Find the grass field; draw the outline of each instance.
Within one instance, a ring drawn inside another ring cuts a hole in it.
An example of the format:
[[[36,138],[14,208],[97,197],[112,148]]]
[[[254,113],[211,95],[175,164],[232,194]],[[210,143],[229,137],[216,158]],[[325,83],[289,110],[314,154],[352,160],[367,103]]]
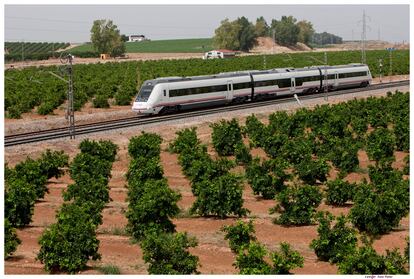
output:
[[[194,53],[199,53],[207,51],[213,49],[212,44],[212,39],[208,38],[202,38],[198,39],[188,39],[166,40],[145,41],[141,42],[126,42],[126,52],[129,53]],[[91,44],[85,44],[74,48],[70,50],[76,52],[82,52],[93,51]]]

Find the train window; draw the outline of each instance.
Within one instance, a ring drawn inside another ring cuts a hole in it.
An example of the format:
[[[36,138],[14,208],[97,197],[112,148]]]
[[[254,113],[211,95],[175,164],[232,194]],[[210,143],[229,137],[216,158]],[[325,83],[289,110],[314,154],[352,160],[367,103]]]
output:
[[[282,79],[278,80],[277,79],[278,83],[279,88],[282,88],[291,87],[291,80],[290,78],[288,79]]]
[[[146,85],[142,86],[137,96],[135,101],[140,102],[146,102],[148,99],[152,91],[154,86],[151,86]]]
[[[238,90],[242,89],[249,88],[251,87],[251,83],[250,82],[247,82],[243,83],[237,83],[233,84],[233,90]]]
[[[269,80],[261,81],[257,81],[254,83],[255,87],[273,86],[277,85],[280,87],[278,88],[289,87],[291,86],[291,79],[289,78],[287,79]]]
[[[166,96],[166,90],[163,90],[164,96]]]
[[[199,94],[210,93],[218,92],[222,91],[226,91],[228,90],[227,85],[217,85],[213,86],[197,87],[192,88],[178,89],[171,90],[169,91],[170,97],[177,97],[182,96]]]
[[[320,80],[320,76],[308,76],[304,77],[299,77],[295,79],[296,83],[296,86],[300,86],[305,82],[319,81]]]
[[[367,76],[367,72],[365,71],[361,72],[357,72],[347,73],[343,73],[339,74],[339,78],[347,78],[356,77],[363,76]]]

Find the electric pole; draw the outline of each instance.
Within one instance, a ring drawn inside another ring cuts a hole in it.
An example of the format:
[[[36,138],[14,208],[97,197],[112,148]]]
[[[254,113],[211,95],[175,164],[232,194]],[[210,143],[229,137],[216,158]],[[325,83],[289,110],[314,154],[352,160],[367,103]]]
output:
[[[371,19],[365,14],[365,10],[363,10],[362,28],[361,43],[361,50],[362,58],[361,60],[362,64],[366,64],[366,29],[369,28],[370,30],[370,28],[366,23],[366,18]]]
[[[361,49],[362,53],[362,64],[366,64],[366,54],[365,50],[366,32],[366,19],[365,10],[363,10],[363,17],[362,21],[363,26],[362,35]]]
[[[21,49],[22,61],[24,61],[24,40],[22,40],[22,45]]]
[[[390,74],[390,82],[392,79],[392,51],[395,49],[391,48],[390,47],[389,54],[390,72],[389,76]]]
[[[272,31],[273,35],[272,33],[273,37],[272,52],[273,55],[274,53],[275,39],[275,29],[273,29]]]
[[[380,74],[379,79],[380,77],[380,83],[382,83],[382,71],[383,63],[382,65],[382,60],[380,57],[379,62],[379,66]]]
[[[73,82],[73,64],[72,66],[73,59],[73,55],[69,54],[65,54],[64,56],[62,52],[60,59],[61,63],[68,66],[64,67],[69,77],[68,81],[64,80],[68,83],[68,87],[67,100],[68,100],[66,114],[65,113],[65,118],[69,120],[69,133],[70,139],[74,139],[75,137],[75,129],[74,108],[74,103]]]
[[[328,101],[328,87],[327,70],[327,63],[328,65],[327,58],[327,52],[324,52],[324,61],[325,65],[324,78],[325,83],[324,90],[325,95],[324,97],[325,101]]]

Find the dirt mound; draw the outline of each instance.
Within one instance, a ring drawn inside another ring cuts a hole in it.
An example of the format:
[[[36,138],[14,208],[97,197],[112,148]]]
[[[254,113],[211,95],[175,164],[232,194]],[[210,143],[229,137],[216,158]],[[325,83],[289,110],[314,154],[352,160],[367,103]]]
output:
[[[249,52],[254,53],[283,53],[301,51],[311,51],[311,48],[302,43],[298,43],[294,46],[288,47],[282,46],[276,43],[274,43],[272,38],[268,37],[258,37],[257,40],[257,45]]]

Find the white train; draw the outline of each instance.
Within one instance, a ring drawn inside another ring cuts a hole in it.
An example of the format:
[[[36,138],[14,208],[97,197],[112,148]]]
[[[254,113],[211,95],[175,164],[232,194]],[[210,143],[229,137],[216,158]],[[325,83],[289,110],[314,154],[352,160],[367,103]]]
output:
[[[247,71],[222,73],[214,75],[187,77],[168,77],[149,80],[144,82],[133,104],[132,110],[140,114],[155,114],[171,112],[186,109],[228,103],[242,102],[252,100],[263,99],[278,96],[305,93],[322,92],[326,86],[329,91],[347,88],[368,86],[373,80],[368,66],[363,64],[350,64],[337,66],[316,66],[297,69],[274,69],[262,71]],[[328,79],[325,81],[325,74]]]

